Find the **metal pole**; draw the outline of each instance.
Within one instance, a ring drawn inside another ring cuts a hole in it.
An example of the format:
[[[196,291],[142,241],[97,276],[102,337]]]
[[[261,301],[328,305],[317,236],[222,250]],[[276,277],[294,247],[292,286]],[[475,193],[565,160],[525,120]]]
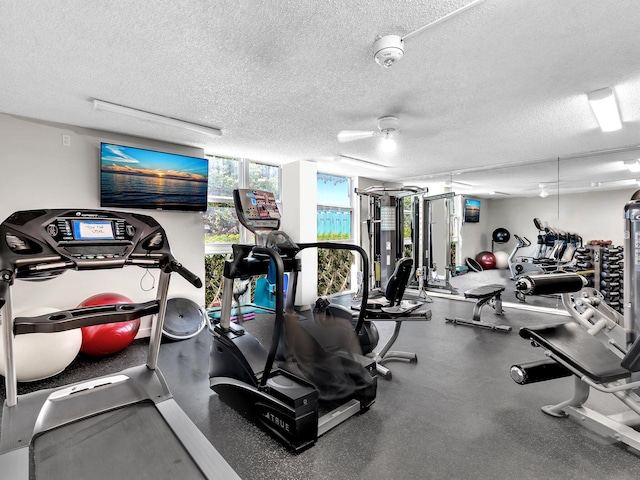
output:
[[[161,270],[158,286],[157,294],[156,298],[159,304],[159,312],[152,320],[149,349],[147,363],[147,367],[154,371],[157,367],[159,351],[162,338],[162,332],[166,309],[170,275],[172,274],[162,271]]]
[[[5,376],[6,398],[7,407],[11,407],[17,405],[17,380],[15,366],[14,349],[13,314],[12,301],[10,287],[6,289],[5,299],[6,301],[2,313],[2,329],[4,348]]]

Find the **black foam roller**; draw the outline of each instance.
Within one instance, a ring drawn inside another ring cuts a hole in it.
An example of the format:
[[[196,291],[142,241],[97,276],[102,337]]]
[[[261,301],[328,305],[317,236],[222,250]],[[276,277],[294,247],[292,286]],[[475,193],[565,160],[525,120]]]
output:
[[[523,385],[565,377],[572,375],[572,372],[562,365],[550,359],[540,360],[511,366],[510,372],[512,379],[517,383]]]
[[[584,285],[583,279],[580,275],[573,273],[558,273],[554,274],[544,274],[525,276],[519,278],[516,283],[515,289],[525,294],[534,295],[556,294],[571,292],[576,292],[582,289]]]

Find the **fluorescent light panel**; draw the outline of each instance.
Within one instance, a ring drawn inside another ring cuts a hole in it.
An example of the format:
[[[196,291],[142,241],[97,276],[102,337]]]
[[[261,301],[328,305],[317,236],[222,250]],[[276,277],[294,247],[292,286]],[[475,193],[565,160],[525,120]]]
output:
[[[111,103],[96,99],[93,99],[93,109],[126,116],[140,120],[149,122],[188,130],[193,131],[207,135],[219,137],[223,134],[220,129],[197,124],[149,112]]]
[[[618,130],[621,128],[621,121],[616,101],[613,90],[607,87],[588,93],[588,98],[595,116],[603,132],[608,132]]]
[[[387,167],[379,164],[359,159],[347,156],[341,155],[337,157],[336,156],[336,160],[342,163],[351,165],[370,169],[380,171],[385,171]]]
[[[626,161],[624,162],[625,168],[631,172],[640,172],[640,160],[629,160],[631,161]]]

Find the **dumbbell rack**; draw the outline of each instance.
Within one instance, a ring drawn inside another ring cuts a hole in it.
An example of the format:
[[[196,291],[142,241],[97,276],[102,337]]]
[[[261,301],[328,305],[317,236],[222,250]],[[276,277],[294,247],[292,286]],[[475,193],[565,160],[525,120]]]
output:
[[[622,313],[623,309],[623,247],[619,246],[597,244],[599,245],[587,245],[576,250],[577,268],[583,270],[593,270],[593,273],[583,275],[589,280],[589,285],[599,290],[602,294],[606,303],[611,307]]]

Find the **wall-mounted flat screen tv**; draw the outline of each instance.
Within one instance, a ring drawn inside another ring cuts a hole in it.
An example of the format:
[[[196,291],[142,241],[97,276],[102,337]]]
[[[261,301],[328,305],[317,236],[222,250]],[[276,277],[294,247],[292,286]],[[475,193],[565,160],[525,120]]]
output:
[[[208,159],[193,157],[106,143],[101,143],[100,153],[101,171],[101,207],[111,207],[189,211],[206,211],[207,201]]]
[[[465,199],[464,208],[464,222],[473,223],[478,223],[480,218],[480,207],[481,203],[480,200],[472,199]]]

